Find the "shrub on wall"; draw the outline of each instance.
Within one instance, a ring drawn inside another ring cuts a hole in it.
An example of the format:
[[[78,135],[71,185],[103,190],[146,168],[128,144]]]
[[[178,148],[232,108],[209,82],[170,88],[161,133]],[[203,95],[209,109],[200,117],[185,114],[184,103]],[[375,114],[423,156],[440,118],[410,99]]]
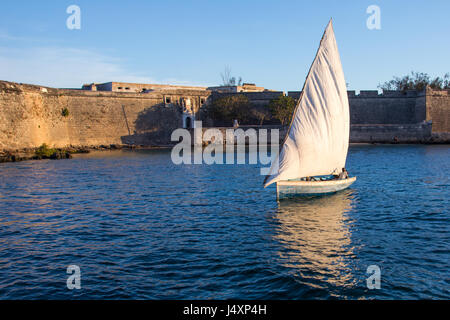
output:
[[[61,113],[63,117],[68,117],[69,115],[69,111],[67,107],[62,109]]]
[[[35,155],[41,157],[48,158],[52,156],[57,150],[52,148],[49,148],[47,144],[43,143],[42,145],[35,150]]]

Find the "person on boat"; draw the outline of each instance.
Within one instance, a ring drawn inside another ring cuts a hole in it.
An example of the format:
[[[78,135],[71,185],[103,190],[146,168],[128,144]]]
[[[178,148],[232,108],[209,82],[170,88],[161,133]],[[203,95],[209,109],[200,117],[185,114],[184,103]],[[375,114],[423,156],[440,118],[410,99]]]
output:
[[[344,168],[342,168],[342,172],[339,174],[338,179],[341,180],[348,179],[348,173],[346,169]]]

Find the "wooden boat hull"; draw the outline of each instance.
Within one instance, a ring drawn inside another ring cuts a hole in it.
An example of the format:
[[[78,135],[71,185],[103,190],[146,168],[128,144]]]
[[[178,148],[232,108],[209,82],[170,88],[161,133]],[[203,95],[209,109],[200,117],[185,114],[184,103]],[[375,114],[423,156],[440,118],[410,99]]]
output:
[[[356,181],[356,177],[352,177],[343,180],[339,180],[315,181],[307,181],[293,180],[281,181],[277,182],[277,198],[280,199],[292,197],[296,196],[300,196],[323,195],[337,192],[345,189]]]

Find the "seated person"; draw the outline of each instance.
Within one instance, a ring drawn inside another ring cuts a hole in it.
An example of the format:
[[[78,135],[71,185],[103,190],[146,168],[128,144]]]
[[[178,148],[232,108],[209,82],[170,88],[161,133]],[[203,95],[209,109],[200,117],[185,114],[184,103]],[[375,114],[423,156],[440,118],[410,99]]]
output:
[[[338,179],[341,180],[348,179],[348,173],[345,168],[342,168],[342,172],[339,174]]]

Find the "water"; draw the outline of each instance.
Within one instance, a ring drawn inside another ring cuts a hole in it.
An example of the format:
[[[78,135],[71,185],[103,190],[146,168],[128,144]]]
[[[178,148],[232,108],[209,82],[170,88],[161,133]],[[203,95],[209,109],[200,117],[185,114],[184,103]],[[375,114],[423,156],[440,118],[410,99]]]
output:
[[[174,299],[219,299],[224,298],[271,299],[393,299],[422,298],[449,299],[450,269],[449,198],[450,147],[446,146],[397,145],[393,146],[351,146],[347,166],[351,174],[359,177],[351,189],[326,197],[276,202],[274,186],[262,190],[258,165],[172,165],[168,151],[126,151],[100,152],[78,156],[71,160],[7,163],[0,166],[0,299],[44,299],[93,298]],[[75,264],[81,268],[81,290],[67,290],[67,266]],[[366,283],[368,265],[378,265],[381,270],[381,289],[368,290]]]

